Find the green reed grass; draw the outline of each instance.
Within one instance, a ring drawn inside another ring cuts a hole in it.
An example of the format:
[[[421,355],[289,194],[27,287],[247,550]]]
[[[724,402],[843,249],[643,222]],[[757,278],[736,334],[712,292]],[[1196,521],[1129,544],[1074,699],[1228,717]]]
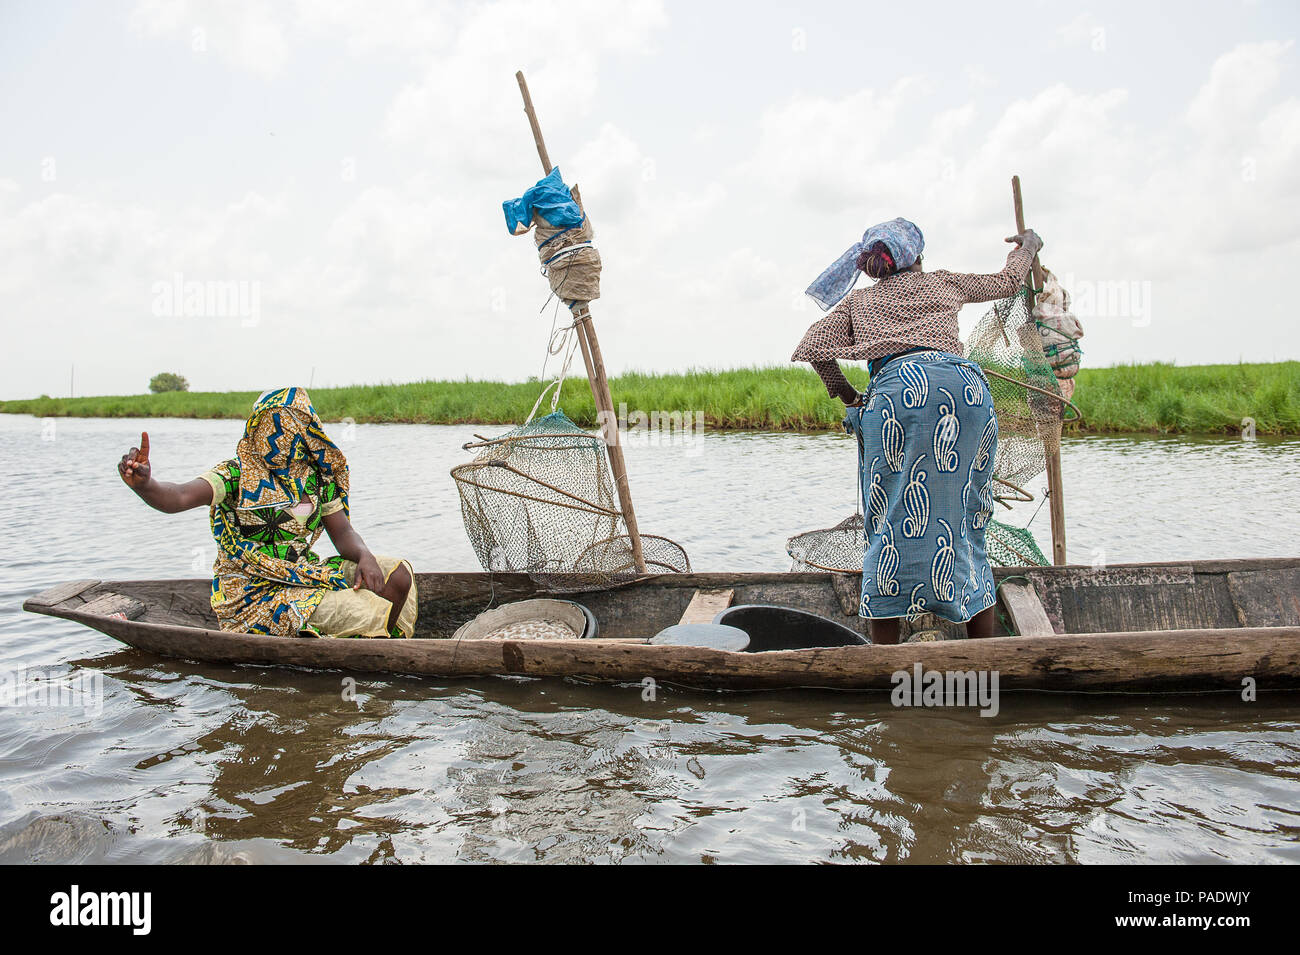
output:
[[[1086,419],[1072,430],[1101,433],[1238,434],[1245,419],[1253,419],[1258,435],[1300,435],[1300,361],[1276,363],[1181,366],[1161,363],[1081,369],[1074,398]],[[837,428],[843,408],[827,396],[817,376],[803,366],[788,365],[719,371],[699,370],[668,374],[628,373],[610,379],[615,405],[624,404],[632,411],[702,412],[707,426],[718,429],[813,431]],[[521,423],[542,389],[537,380],[515,383],[464,380],[311,389],[313,401],[324,420],[502,425]],[[27,399],[0,402],[0,412],[45,417],[148,417],[245,418],[256,392],[183,392],[151,395]],[[585,379],[577,378],[565,382],[560,405],[573,420],[586,427],[595,424],[594,405]],[[866,386],[866,371],[858,366],[845,366],[850,379],[859,387]]]

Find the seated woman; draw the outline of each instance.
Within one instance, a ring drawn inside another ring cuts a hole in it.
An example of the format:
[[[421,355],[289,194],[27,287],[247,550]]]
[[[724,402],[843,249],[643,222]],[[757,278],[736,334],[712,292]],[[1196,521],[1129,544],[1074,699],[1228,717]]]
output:
[[[962,305],[1010,297],[1019,289],[1042,242],[1032,230],[1006,240],[1016,244],[1000,273],[984,275],[922,270],[923,234],[915,224],[902,218],[876,224],[815,281],[807,291],[829,314],[810,327],[791,359],[810,362],[829,390],[847,405],[846,428],[857,436],[866,543],[859,615],[869,618],[873,643],[897,644],[900,618],[930,612],[955,623],[966,623],[969,637],[992,636],[996,593],[986,549],[986,528],[992,514],[993,463],[997,452],[998,427],[988,383],[979,365],[963,357],[957,317]],[[861,396],[844,377],[837,360],[869,360],[870,390]],[[851,292],[859,271],[878,281],[872,286]]]
[[[232,459],[183,484],[156,481],[151,474],[148,433],[142,433],[140,448],[132,448],[117,465],[123,481],[151,507],[169,514],[209,505],[211,529],[217,545],[211,604],[223,630],[282,636],[412,637],[417,616],[417,591],[409,562],[373,555],[349,521],[349,473],[345,456],[326,435],[305,389],[285,388],[264,393],[256,402]],[[324,528],[340,556],[322,560],[311,550]]]

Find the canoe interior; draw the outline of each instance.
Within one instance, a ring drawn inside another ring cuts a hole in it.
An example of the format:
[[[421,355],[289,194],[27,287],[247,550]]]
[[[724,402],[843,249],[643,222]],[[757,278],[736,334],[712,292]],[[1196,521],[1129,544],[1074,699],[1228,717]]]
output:
[[[1032,581],[1056,634],[1084,634],[1129,631],[1208,630],[1250,627],[1300,627],[1300,559],[1260,559],[1126,565],[1097,568],[1082,566],[998,569],[995,577],[1022,576]],[[815,612],[865,633],[865,621],[856,616],[857,576],[817,573],[717,574],[661,575],[610,589],[565,595],[586,605],[597,616],[601,637],[648,637],[679,621],[696,589],[731,588],[735,604],[770,603]],[[525,575],[473,573],[417,574],[420,607],[417,637],[446,637],[489,606],[549,593]],[[109,592],[135,598],[146,606],[141,621],[176,626],[218,629],[209,602],[209,579],[145,581],[104,581],[55,603],[63,610],[73,610]],[[998,633],[1006,634],[1007,615],[1000,612]],[[922,626],[945,625],[932,618]]]

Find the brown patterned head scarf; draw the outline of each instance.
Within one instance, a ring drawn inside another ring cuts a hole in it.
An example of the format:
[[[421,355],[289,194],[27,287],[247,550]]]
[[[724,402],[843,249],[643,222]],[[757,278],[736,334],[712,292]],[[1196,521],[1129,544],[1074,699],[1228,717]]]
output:
[[[306,391],[300,388],[288,387],[266,392],[255,404],[237,448],[240,470],[238,508],[286,507],[295,505],[306,495],[308,478],[315,472],[321,488],[330,483],[335,484],[346,511],[348,504],[349,474],[345,455],[328,437]]]

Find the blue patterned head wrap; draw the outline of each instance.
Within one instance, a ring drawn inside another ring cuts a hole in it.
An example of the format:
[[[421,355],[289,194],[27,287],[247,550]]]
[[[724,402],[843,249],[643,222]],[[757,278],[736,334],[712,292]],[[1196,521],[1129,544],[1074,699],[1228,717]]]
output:
[[[878,241],[883,242],[894,259],[898,270],[907,269],[917,261],[924,248],[924,238],[920,229],[913,222],[900,217],[871,226],[863,235],[861,240],[849,248],[808,287],[806,292],[824,310],[830,309],[848,294],[856,283],[858,274],[856,263],[858,256],[867,248]]]

